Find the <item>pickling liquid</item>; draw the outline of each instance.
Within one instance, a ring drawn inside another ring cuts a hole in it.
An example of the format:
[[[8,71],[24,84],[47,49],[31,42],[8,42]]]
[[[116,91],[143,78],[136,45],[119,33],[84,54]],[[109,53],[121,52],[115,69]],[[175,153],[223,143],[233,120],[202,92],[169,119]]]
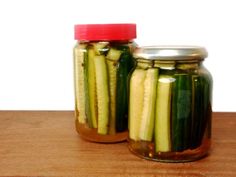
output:
[[[211,144],[210,139],[206,138],[205,137],[200,146],[194,149],[187,149],[181,152],[172,152],[174,151],[166,152],[156,152],[155,150],[155,146],[153,142],[141,141],[134,141],[129,139],[129,144],[128,146],[131,152],[142,158],[149,160],[159,161],[164,162],[187,162],[196,160],[200,159],[204,157],[208,154],[210,147]]]
[[[92,129],[90,128],[85,124],[80,124],[77,118],[75,123],[76,125],[76,129],[80,136],[84,139],[90,141],[101,143],[116,143],[124,141],[126,141],[128,136],[128,132],[126,131],[118,133],[106,135],[100,135],[97,133],[97,129],[95,128]]]

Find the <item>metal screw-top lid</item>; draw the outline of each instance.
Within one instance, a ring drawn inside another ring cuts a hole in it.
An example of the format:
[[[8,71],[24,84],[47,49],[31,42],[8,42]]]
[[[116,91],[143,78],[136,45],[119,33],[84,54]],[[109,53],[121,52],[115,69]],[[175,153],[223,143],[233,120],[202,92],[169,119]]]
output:
[[[174,60],[193,60],[197,59],[198,60],[202,60],[208,56],[208,54],[205,48],[204,47],[192,46],[146,46],[144,47],[140,47],[136,48],[133,54],[134,58],[139,59],[158,60],[163,60],[167,61]]]

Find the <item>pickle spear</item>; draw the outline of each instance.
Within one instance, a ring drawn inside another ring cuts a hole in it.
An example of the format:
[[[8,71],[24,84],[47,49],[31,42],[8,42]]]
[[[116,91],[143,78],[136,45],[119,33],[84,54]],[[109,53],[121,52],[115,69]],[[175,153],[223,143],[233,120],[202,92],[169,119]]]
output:
[[[179,73],[174,75],[175,81],[173,85],[173,90],[172,111],[172,145],[173,151],[177,151],[179,152],[188,149],[190,144],[191,130],[191,122],[192,116],[191,112],[192,106],[192,79],[191,75],[183,73]]]
[[[86,75],[87,79],[87,87],[84,92],[88,92],[87,103],[88,101],[87,107],[88,105],[87,111],[88,119],[88,123],[91,128],[97,128],[97,107],[96,84],[96,80],[95,63],[95,53],[93,49],[89,48],[88,51],[88,55],[87,68],[86,66],[87,71]]]
[[[122,54],[120,57],[118,66],[117,71],[117,79],[116,98],[116,131],[118,132],[122,132],[126,130],[127,130],[128,122],[128,114],[127,116],[128,110],[128,75],[130,71],[133,67],[133,61],[132,57],[130,53],[130,50],[128,46],[122,46],[118,49],[121,50],[122,50]]]
[[[78,44],[74,49],[74,70],[75,78],[79,77],[77,78],[79,79],[75,79],[75,96],[76,114],[76,118],[78,118],[79,123],[85,123],[86,118],[85,109],[85,94],[84,89],[85,91],[84,74],[84,60],[86,56],[86,49],[85,51],[86,45],[84,44]]]
[[[166,152],[171,151],[171,147],[170,128],[170,123],[171,103],[171,91],[173,79],[172,76],[166,75],[160,75],[158,81],[157,85],[156,108],[155,127],[155,151],[158,152]]]
[[[137,141],[140,140],[140,135],[139,137],[140,132],[140,128],[142,112],[143,108],[144,94],[144,83],[146,75],[146,70],[140,69],[135,69],[133,73],[132,74],[130,82],[130,89],[129,108],[129,137],[133,140]]]
[[[202,120],[204,116],[204,104],[203,99],[204,93],[202,85],[203,85],[203,81],[200,75],[193,75],[192,78],[192,92],[193,96],[192,105],[193,110],[192,113],[192,124],[191,131],[192,129],[191,138],[191,149],[194,149],[201,145],[201,141],[199,137],[200,137],[200,131],[202,131],[201,124],[202,124]]]
[[[110,111],[109,128],[109,134],[115,134],[116,130],[116,97],[117,79],[117,69],[118,61],[120,58],[122,51],[111,48],[106,56],[107,60],[106,60],[108,72],[109,86],[110,104]]]
[[[106,60],[104,55],[100,55],[100,56],[95,55],[94,58],[95,67],[96,79],[96,83],[98,107],[98,134],[104,134],[102,135],[108,134],[109,114],[109,92],[107,68],[106,64]]]
[[[141,120],[140,135],[140,139],[146,141],[151,141],[153,137],[154,125],[155,112],[156,108],[155,106],[156,102],[156,90],[158,75],[158,69],[156,68],[151,68],[147,70],[146,77],[144,83],[144,96],[142,112]]]
[[[211,131],[206,132],[206,127],[211,125],[211,111],[212,113],[211,106],[211,97],[210,93],[212,88],[211,87],[212,79],[209,73],[199,73],[197,74],[193,74],[192,77],[192,92],[193,96],[192,105],[193,110],[192,113],[192,123],[191,144],[191,149],[194,149],[199,147],[202,143],[204,132],[207,136],[211,136]],[[211,130],[211,128],[207,129]]]

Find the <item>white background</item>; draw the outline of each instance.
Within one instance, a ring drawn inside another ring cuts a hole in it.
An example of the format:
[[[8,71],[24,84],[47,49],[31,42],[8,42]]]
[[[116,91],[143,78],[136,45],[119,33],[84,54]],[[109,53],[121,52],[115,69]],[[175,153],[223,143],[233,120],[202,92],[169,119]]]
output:
[[[234,0],[164,0],[162,1],[156,0],[60,0],[54,1],[50,0],[0,0],[0,110],[74,110],[73,73],[72,50],[75,43],[73,36],[74,24],[81,23],[117,23],[128,22],[137,23],[138,33],[138,38],[136,41],[139,45],[168,44],[188,44],[205,46],[208,50],[209,56],[205,62],[205,64],[212,74],[214,79],[213,106],[213,111],[236,111],[236,65],[236,6]]]

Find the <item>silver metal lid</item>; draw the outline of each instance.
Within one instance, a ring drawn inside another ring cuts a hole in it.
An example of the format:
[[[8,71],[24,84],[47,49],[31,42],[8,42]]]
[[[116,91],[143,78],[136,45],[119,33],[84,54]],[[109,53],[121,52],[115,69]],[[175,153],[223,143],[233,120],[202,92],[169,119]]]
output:
[[[202,60],[208,56],[208,54],[205,48],[204,47],[192,46],[143,46],[145,47],[140,47],[136,48],[133,54],[134,58],[139,59],[158,60],[183,60],[193,60],[197,59],[198,60]]]

